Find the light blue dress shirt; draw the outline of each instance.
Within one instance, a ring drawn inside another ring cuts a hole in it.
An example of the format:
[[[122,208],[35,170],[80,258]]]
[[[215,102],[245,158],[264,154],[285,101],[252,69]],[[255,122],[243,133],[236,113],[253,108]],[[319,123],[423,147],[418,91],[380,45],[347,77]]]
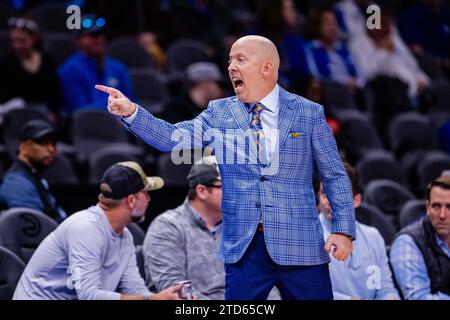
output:
[[[406,234],[398,236],[392,245],[390,254],[390,258],[394,273],[397,281],[405,299],[408,300],[450,300],[450,296],[440,292],[433,294],[431,292],[431,287],[426,265],[423,255],[412,237]],[[436,236],[437,243],[446,255],[450,257],[450,249],[445,242]]]
[[[391,272],[389,267],[385,244],[383,239],[378,230],[372,227],[356,222],[356,239],[353,243],[353,251],[347,260],[343,261],[338,261],[330,253],[331,261],[329,267],[333,290],[334,300],[348,300],[352,298],[383,300],[392,299],[399,299],[398,293],[394,286]],[[324,238],[327,239],[330,235],[331,223],[321,212],[320,219],[324,232]]]

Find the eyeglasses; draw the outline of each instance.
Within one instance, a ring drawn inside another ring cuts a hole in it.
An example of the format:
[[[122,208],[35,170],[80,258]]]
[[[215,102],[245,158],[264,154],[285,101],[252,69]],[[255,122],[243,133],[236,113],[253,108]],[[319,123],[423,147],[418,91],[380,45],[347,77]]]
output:
[[[222,185],[207,184],[205,184],[205,186],[213,188],[222,188]]]

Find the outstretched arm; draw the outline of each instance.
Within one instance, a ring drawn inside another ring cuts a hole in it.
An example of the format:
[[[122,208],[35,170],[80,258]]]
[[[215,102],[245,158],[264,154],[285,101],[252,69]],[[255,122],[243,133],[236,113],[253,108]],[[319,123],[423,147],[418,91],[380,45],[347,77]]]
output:
[[[195,119],[174,124],[165,121],[155,117],[148,112],[131,101],[122,93],[117,89],[100,85],[96,85],[96,89],[109,94],[108,103],[108,109],[110,113],[121,116],[123,123],[127,129],[152,146],[162,151],[172,151],[176,149],[200,149],[207,146],[209,142],[209,138],[206,131],[211,128],[210,124],[212,120],[213,114],[212,108],[209,108],[204,111]]]

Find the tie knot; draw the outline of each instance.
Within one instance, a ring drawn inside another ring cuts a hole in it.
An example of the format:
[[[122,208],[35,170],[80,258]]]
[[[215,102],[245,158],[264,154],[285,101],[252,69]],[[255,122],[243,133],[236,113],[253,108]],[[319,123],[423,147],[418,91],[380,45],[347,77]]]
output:
[[[265,107],[262,103],[259,102],[255,104],[251,110],[254,114],[260,114],[263,109],[264,111]]]

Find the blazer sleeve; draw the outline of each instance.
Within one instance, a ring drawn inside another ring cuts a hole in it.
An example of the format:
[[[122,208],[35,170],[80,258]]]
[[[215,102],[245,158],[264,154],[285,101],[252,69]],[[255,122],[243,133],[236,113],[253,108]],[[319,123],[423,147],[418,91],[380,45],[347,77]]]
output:
[[[356,234],[355,213],[352,196],[352,191],[350,182],[345,170],[337,148],[336,143],[331,130],[326,121],[322,105],[315,104],[316,108],[315,118],[313,119],[312,142],[313,157],[324,188],[325,193],[330,202],[333,217],[331,233],[336,233],[348,235],[355,239]]]
[[[135,119],[130,123],[122,119],[121,121],[127,129],[150,145],[161,151],[166,152],[175,150],[190,149],[200,149],[206,147],[210,140],[210,135],[211,123],[214,116],[215,105],[213,101],[209,103],[209,107],[194,119],[173,124],[161,119],[155,117],[139,105]]]

